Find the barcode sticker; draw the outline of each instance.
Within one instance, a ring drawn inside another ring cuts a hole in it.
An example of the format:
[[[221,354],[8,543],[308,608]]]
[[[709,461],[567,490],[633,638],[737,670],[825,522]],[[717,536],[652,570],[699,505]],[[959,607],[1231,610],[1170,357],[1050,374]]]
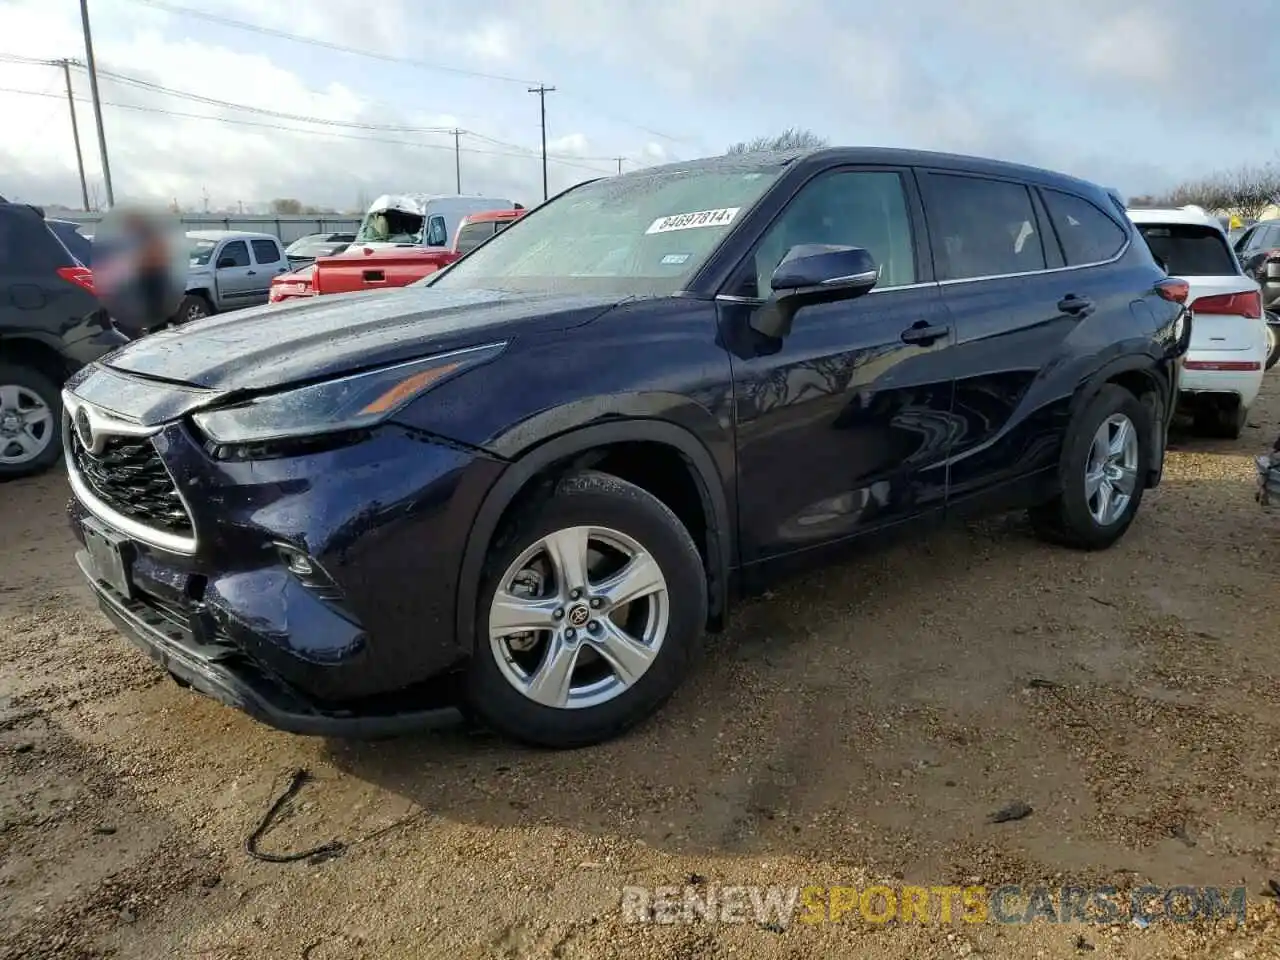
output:
[[[713,227],[726,226],[731,223],[741,209],[736,207],[699,211],[665,216],[655,219],[644,233],[652,234],[704,227]]]

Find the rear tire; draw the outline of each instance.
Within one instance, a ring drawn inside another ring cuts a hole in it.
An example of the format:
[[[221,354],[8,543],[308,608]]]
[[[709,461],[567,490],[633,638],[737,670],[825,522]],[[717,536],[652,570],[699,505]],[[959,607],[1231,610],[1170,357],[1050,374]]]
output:
[[[1268,350],[1268,355],[1264,365],[1264,370],[1271,370],[1280,360],[1280,330],[1269,321],[1266,326]],[[1268,321],[1276,315],[1268,313]]]
[[[0,363],[0,481],[32,476],[43,472],[56,463],[62,454],[61,433],[62,404],[59,386],[42,373],[28,367]]]
[[[1129,391],[1109,383],[1077,415],[1068,430],[1059,465],[1060,493],[1053,499],[1028,511],[1034,530],[1043,540],[1076,549],[1097,550],[1109,548],[1124,535],[1137,513],[1144,492],[1153,444],[1152,410]],[[1102,501],[1104,486],[1111,493],[1127,497],[1119,507],[1120,499]],[[1124,439],[1123,430],[1132,431],[1132,441]],[[1102,457],[1103,449],[1111,452]]]
[[[551,496],[526,505],[494,542],[484,571],[468,682],[470,707],[501,734],[530,744],[555,748],[581,747],[611,739],[651,716],[669,697],[683,679],[690,657],[707,619],[707,585],[701,557],[686,528],[666,505],[641,488],[606,473],[582,472],[562,479]]]

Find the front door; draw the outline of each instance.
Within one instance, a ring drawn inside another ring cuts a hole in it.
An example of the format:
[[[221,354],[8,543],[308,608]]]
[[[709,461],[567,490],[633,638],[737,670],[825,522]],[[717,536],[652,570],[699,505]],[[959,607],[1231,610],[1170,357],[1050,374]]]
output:
[[[258,272],[252,263],[247,242],[243,240],[233,240],[226,243],[218,254],[216,261],[216,279],[221,309],[232,309],[251,305],[256,302],[253,295],[259,285]]]
[[[952,436],[952,384],[946,358],[953,334],[924,250],[922,215],[910,170],[846,166],[822,172],[806,183],[774,220],[719,299],[722,340],[730,347],[734,381],[742,562],[750,564],[838,541],[944,507],[946,491],[946,456]],[[813,243],[861,246],[873,254],[881,274],[875,290],[857,299],[800,309],[790,334],[781,342],[752,341],[747,321],[769,291],[771,273],[792,245]]]

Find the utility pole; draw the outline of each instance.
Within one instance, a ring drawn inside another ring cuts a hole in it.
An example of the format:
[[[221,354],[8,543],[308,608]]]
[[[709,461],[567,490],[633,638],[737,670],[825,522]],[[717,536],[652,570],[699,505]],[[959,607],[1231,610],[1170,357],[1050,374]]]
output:
[[[452,131],[455,141],[455,165],[456,193],[461,194],[460,152],[460,136],[464,131],[456,128]]]
[[[539,86],[529,88],[528,92],[538,94],[540,98],[541,126],[542,167],[544,196],[544,202],[549,198],[547,164],[546,135],[546,118],[545,97],[546,93],[555,92],[556,88],[539,84]]]
[[[626,157],[616,157],[617,167],[617,172],[620,176],[622,172],[622,165]]]
[[[64,72],[73,137],[82,192],[83,209],[89,213],[89,196],[80,140],[70,69],[70,61],[63,58],[60,62]]]
[[[87,0],[80,0],[80,5],[87,64],[101,159],[108,209],[114,206],[114,197],[105,137],[91,34]]]

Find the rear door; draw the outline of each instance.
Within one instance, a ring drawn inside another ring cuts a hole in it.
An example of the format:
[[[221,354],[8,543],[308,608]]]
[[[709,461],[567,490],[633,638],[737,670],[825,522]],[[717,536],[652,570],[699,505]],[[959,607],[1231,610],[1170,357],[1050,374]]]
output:
[[[251,291],[252,303],[267,303],[271,281],[275,276],[288,272],[288,263],[280,244],[274,239],[268,238],[252,239],[250,244],[257,286]]]
[[[982,496],[1016,492],[1020,478],[1053,465],[1057,451],[1045,441],[1047,415],[1035,386],[1076,323],[1057,308],[1057,301],[1069,293],[1079,293],[1060,272],[1047,286],[1039,281],[1049,267],[1061,267],[1062,257],[1045,226],[1033,189],[1022,181],[948,170],[923,170],[919,173],[935,263],[945,303],[955,323],[957,345],[950,359],[955,378],[955,415],[960,424],[950,457],[948,503],[962,509]]]
[[[257,268],[253,265],[247,241],[241,239],[227,241],[217,255],[216,264],[216,281],[218,289],[220,309],[233,309],[265,301],[265,293],[259,298],[259,290],[269,286],[269,278],[260,282]]]
[[[1256,283],[1244,275],[1221,232],[1208,225],[1168,223],[1141,223],[1137,226],[1155,255],[1163,260],[1171,276],[1186,280],[1190,287],[1187,303],[1194,313],[1190,352],[1218,351],[1235,352],[1260,349],[1263,338],[1260,295]]]

